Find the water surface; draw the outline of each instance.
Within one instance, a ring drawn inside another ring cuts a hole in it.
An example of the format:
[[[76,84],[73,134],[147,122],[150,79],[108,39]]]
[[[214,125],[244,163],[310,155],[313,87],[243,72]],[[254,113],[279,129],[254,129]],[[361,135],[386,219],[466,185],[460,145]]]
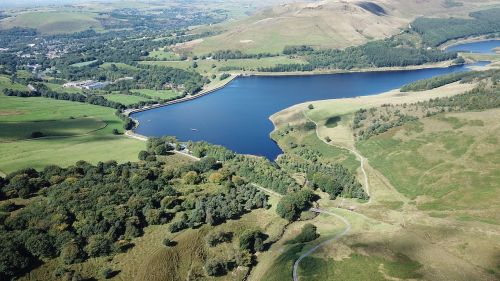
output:
[[[453,66],[448,68],[438,68],[417,70],[355,73],[305,76],[271,77],[247,77],[235,79],[228,86],[209,95],[190,101],[134,114],[133,117],[141,122],[136,133],[148,136],[157,136],[172,135],[183,141],[193,140],[198,141],[202,140],[225,146],[239,153],[264,156],[272,160],[282,152],[275,142],[270,139],[269,135],[274,128],[268,117],[279,111],[296,104],[308,101],[352,97],[377,94],[400,87],[411,82],[439,75],[468,70],[467,66]],[[500,40],[486,41],[462,44],[450,47],[449,51],[461,50],[478,53],[491,53],[493,48],[500,46]],[[487,62],[481,62],[475,65],[483,65]]]
[[[190,101],[134,114],[133,117],[140,122],[137,133],[148,136],[155,136],[172,135],[183,141],[191,140],[196,141],[203,140],[216,144],[222,145],[239,153],[264,156],[272,160],[281,153],[280,148],[270,139],[269,134],[273,129],[273,125],[268,118],[274,113],[296,104],[309,101],[360,96],[377,94],[400,87],[410,82],[443,74],[466,70],[466,66],[455,66],[448,68],[443,68],[403,71],[352,73],[308,76],[270,77],[247,77],[237,78],[224,88],[206,96]]]
[[[491,54],[495,54],[494,48],[500,47],[500,40],[485,40],[487,41],[483,41],[467,43],[452,46],[446,49],[447,51],[468,52],[474,53]]]

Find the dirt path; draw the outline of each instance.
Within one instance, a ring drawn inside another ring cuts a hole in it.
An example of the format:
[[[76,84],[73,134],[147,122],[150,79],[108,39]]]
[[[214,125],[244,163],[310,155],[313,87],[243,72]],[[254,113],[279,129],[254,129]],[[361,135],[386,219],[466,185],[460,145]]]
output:
[[[332,212],[327,211],[316,208],[311,208],[310,211],[311,211],[322,214],[333,216],[341,220],[345,225],[346,226],[343,231],[332,238],[331,238],[320,243],[307,251],[300,256],[295,262],[293,266],[293,280],[295,281],[299,281],[298,270],[301,261],[308,256],[324,245],[335,241],[339,239],[345,235],[349,232],[351,228],[351,224],[347,221],[347,219],[339,215]]]
[[[365,190],[369,197],[369,199],[368,203],[372,202],[371,201],[371,197],[368,178],[365,168],[365,164],[366,160],[359,152],[354,149],[356,148],[350,148],[334,144],[330,142],[328,142],[320,136],[319,131],[319,126],[316,121],[315,121],[308,116],[307,115],[303,109],[302,112],[305,118],[309,121],[314,123],[315,124],[315,128],[316,136],[322,141],[326,144],[332,146],[342,149],[345,149],[354,154],[356,157],[360,162],[360,166],[364,179],[364,184]]]

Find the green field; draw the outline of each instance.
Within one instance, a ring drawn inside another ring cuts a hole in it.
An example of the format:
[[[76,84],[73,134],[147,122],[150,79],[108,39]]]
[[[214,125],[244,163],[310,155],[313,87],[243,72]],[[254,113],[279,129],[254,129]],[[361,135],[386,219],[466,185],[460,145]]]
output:
[[[86,12],[56,11],[45,11],[43,12],[30,12],[20,13],[13,17],[3,20],[0,24],[1,28],[23,27],[30,28],[34,28],[44,34],[50,35],[53,34],[61,34],[77,32],[92,29],[101,30],[102,28],[101,24],[96,18],[97,14]]]
[[[299,273],[304,280],[345,281],[357,280],[358,281],[385,281],[391,278],[412,279],[422,277],[415,271],[420,268],[420,264],[410,260],[404,256],[400,256],[393,261],[377,256],[368,256],[360,254],[353,254],[339,262],[332,259],[322,259],[311,257],[305,258],[299,269]]]
[[[170,51],[165,51],[161,49],[162,50],[155,50],[149,53],[148,57],[160,60],[176,60],[180,58],[180,56]]]
[[[290,58],[283,56],[279,56],[277,57],[270,57],[258,59],[247,59],[215,60],[197,60],[198,67],[194,69],[202,74],[207,73],[215,73],[226,72],[220,69],[223,67],[230,67],[248,71],[256,71],[260,67],[271,67],[280,64],[307,63],[301,59]],[[187,69],[193,69],[193,61],[145,61],[139,62],[143,64],[167,66],[176,68]],[[241,70],[233,70],[238,72]]]
[[[120,162],[136,160],[138,152],[146,146],[143,142],[112,134],[113,129],[122,130],[122,122],[114,113],[114,109],[80,103],[42,98],[29,98],[7,97],[0,94],[0,139],[4,142],[0,142],[0,172],[7,173],[26,167],[42,168],[47,165],[54,164],[65,166],[74,163],[79,160],[85,160],[94,163],[98,161],[115,160]],[[30,140],[18,140],[24,139],[34,131],[39,131],[46,135],[58,137]],[[19,141],[12,142],[13,138]]]
[[[369,159],[371,164],[388,178],[397,190],[409,198],[416,199],[418,208],[428,211],[454,211],[453,215],[473,213],[470,217],[482,221],[499,221],[498,203],[500,175],[498,168],[500,161],[500,152],[498,146],[498,141],[500,137],[500,129],[498,125],[498,109],[481,112],[457,113],[443,115],[424,119],[420,122],[407,124],[401,127],[393,129],[383,134],[358,143],[359,150]]]
[[[140,94],[150,96],[151,98],[168,99],[180,97],[182,96],[182,94],[178,92],[171,90],[161,90],[141,89],[134,89],[136,90],[131,90],[131,92],[140,93]]]
[[[123,63],[111,63],[107,62],[100,65],[100,68],[107,69],[111,68],[111,65],[114,64],[118,69],[135,70],[139,70],[136,67],[128,64]]]
[[[61,92],[72,93],[82,93],[83,91],[81,89],[73,87],[69,87],[65,88],[61,85],[60,84],[46,83],[45,84],[46,86],[53,91],[63,93]]]
[[[27,87],[21,84],[15,83],[11,83],[10,78],[6,76],[2,75],[0,75],[0,93],[4,94],[3,93],[3,90],[7,88],[9,89],[20,90],[27,90]]]
[[[107,99],[111,101],[118,102],[125,105],[130,105],[138,103],[142,101],[148,101],[149,99],[142,97],[133,95],[117,94],[106,94],[104,97]]]

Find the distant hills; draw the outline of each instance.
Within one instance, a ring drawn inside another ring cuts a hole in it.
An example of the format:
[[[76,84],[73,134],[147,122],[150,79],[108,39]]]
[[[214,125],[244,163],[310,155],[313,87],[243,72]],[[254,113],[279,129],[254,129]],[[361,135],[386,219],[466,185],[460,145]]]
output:
[[[237,49],[251,53],[268,52],[281,52],[286,45],[299,45],[304,44],[319,47],[344,48],[348,46],[359,45],[371,40],[384,38],[399,33],[401,28],[406,27],[411,21],[420,16],[429,16],[444,17],[455,16],[459,17],[466,16],[470,11],[495,3],[487,0],[481,1],[467,0],[463,1],[441,0],[376,0],[372,1],[334,0],[284,4],[265,9],[245,19],[216,26],[212,28],[223,32],[218,35],[190,45],[188,50],[198,54],[206,53],[223,48],[228,49]]]

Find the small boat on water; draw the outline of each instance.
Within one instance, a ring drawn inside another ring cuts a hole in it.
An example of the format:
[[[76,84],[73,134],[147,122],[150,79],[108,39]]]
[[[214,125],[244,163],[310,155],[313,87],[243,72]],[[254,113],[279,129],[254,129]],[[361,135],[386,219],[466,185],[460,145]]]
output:
[[[192,128],[191,127],[191,131],[198,131],[198,129]]]

